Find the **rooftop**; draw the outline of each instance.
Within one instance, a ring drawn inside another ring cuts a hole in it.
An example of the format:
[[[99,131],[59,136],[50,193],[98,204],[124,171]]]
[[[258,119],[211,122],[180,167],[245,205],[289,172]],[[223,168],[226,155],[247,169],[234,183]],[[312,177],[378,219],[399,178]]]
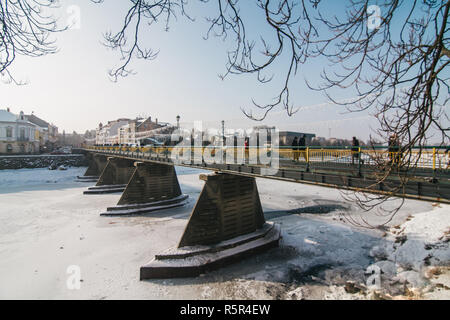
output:
[[[49,124],[49,123],[41,119],[33,114],[29,115],[25,115],[28,121],[40,127],[47,128],[48,128]]]
[[[17,120],[17,116],[14,114],[4,109],[0,109],[0,121],[3,122],[16,122]]]

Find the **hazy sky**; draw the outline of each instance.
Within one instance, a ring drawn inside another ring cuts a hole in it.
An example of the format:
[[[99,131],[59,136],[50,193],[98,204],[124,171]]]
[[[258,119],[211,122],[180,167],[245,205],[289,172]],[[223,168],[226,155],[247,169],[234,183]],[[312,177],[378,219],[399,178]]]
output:
[[[133,61],[132,68],[138,73],[114,84],[108,77],[108,70],[119,64],[119,55],[102,46],[102,33],[108,30],[117,31],[130,1],[106,1],[102,5],[94,4],[88,0],[63,0],[61,10],[61,24],[65,24],[69,17],[67,10],[72,4],[80,8],[80,27],[57,35],[59,53],[39,58],[18,57],[11,71],[18,78],[30,82],[25,86],[0,84],[0,108],[10,107],[13,112],[34,113],[38,116],[57,125],[61,130],[82,132],[96,128],[99,123],[122,117],[132,118],[141,115],[156,117],[161,121],[174,123],[177,115],[181,115],[181,122],[201,120],[219,124],[224,119],[228,128],[255,125],[246,119],[239,108],[251,106],[251,99],[261,102],[267,102],[277,94],[279,87],[276,82],[264,85],[259,84],[254,76],[231,76],[223,81],[217,76],[225,70],[226,54],[229,44],[216,38],[207,40],[203,39],[208,26],[204,19],[210,8],[203,11],[191,10],[196,22],[190,22],[182,17],[173,23],[169,32],[165,32],[163,25],[154,26],[152,31],[143,34],[149,46],[161,52],[155,61]],[[304,82],[305,75],[315,80],[324,66],[317,62],[300,69],[296,78],[290,86],[296,107],[304,106],[303,111],[290,118],[278,108],[263,124],[277,125],[281,129],[315,133],[320,136],[336,136],[350,138],[355,134],[366,141],[372,127],[376,127],[376,120],[370,118],[367,113],[347,113],[338,106],[323,105],[327,100],[321,93],[309,91]],[[310,105],[320,105],[313,109]],[[344,92],[341,97],[348,97]],[[281,63],[280,72],[284,70]]]

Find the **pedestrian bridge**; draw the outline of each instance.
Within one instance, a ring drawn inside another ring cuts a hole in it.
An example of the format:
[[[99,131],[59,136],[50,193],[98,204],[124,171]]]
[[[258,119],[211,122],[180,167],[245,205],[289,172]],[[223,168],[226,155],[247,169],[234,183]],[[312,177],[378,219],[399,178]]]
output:
[[[177,247],[167,249],[154,257],[150,262],[140,268],[140,279],[196,276],[210,270],[241,259],[246,256],[278,245],[281,235],[280,225],[265,221],[255,178],[275,179],[389,196],[418,199],[450,204],[450,178],[448,153],[435,148],[421,152],[411,152],[408,156],[383,150],[308,148],[296,151],[291,148],[255,147],[161,147],[137,148],[106,146],[96,146],[83,148],[91,162],[84,176],[78,178],[82,181],[97,181],[96,186],[88,189],[84,194],[123,192],[116,206],[107,208],[102,215],[111,216],[142,214],[182,206],[188,202],[188,196],[182,193],[176,173],[175,165],[214,171],[209,175],[201,174],[200,178],[205,184],[194,207],[184,232]]]
[[[290,181],[365,192],[446,203],[450,203],[450,153],[443,148],[431,148],[420,151],[413,150],[408,158],[397,152],[389,152],[385,149],[361,149],[353,152],[351,148],[346,149],[338,148],[307,148],[303,150],[294,150],[290,147],[264,148],[249,147],[246,151],[245,147],[152,147],[148,148],[128,147],[99,146],[85,148],[86,151],[103,155],[121,157],[132,160],[177,165],[233,174]],[[210,158],[220,153],[220,157]],[[402,164],[399,169],[398,163]]]

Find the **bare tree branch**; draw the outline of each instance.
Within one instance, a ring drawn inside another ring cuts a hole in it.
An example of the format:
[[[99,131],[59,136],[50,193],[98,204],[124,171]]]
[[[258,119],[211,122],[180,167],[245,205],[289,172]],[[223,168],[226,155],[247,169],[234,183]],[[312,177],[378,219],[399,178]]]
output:
[[[62,31],[66,29],[58,29],[56,25],[56,19],[50,13],[50,9],[57,7],[57,0],[0,0],[0,75],[3,76],[6,82],[12,82],[16,84],[23,84],[23,82],[16,80],[8,69],[13,63],[19,55],[34,57],[55,53],[57,49],[54,42],[49,36],[54,32]]]

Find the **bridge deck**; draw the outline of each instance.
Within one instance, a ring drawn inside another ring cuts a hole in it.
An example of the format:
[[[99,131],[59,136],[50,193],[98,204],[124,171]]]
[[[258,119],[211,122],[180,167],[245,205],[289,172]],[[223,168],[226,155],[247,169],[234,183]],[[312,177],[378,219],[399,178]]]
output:
[[[271,153],[271,149],[262,149],[245,151],[241,148],[233,148],[231,159],[235,161],[222,161],[226,154],[218,161],[209,161],[203,155],[206,148],[200,148],[201,152],[196,153],[190,148],[183,148],[179,149],[158,147],[152,148],[90,147],[84,150],[91,152],[145,162],[163,163],[169,165],[175,165],[241,175],[319,185],[328,187],[382,194],[446,203],[450,203],[450,172],[447,159],[448,155],[441,152],[425,152],[420,154],[415,159],[412,155],[410,161],[414,164],[407,170],[398,170],[390,166],[380,167],[380,163],[393,159],[398,155],[385,152],[362,151],[357,158],[351,150],[334,150],[320,149],[301,151],[297,161],[292,160],[294,154],[292,149],[277,149],[276,161],[260,163],[259,158],[263,153]],[[177,156],[189,153],[187,159],[183,161]],[[215,150],[209,150],[210,154],[214,154]]]

